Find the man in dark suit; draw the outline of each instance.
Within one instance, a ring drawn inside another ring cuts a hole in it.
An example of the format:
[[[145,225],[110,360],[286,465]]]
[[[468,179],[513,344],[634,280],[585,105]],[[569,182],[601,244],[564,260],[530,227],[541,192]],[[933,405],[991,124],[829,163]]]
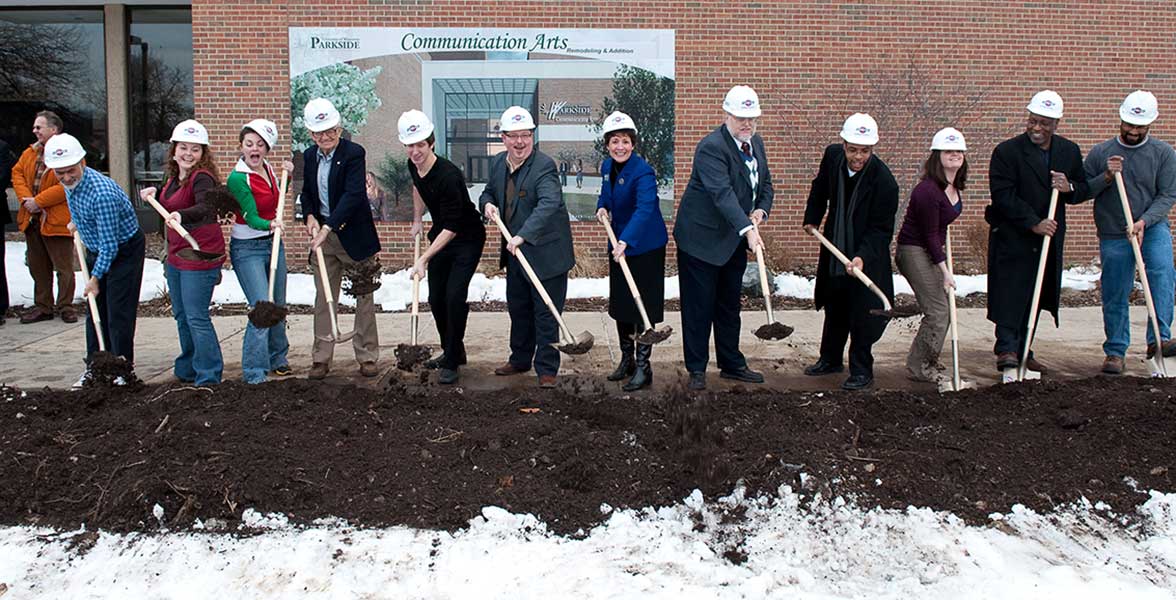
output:
[[[751,383],[763,383],[763,375],[749,369],[746,359],[739,349],[741,284],[747,263],[747,252],[762,244],[756,226],[766,218],[773,202],[773,188],[762,138],[756,134],[757,120],[761,113],[758,96],[749,86],[734,86],[723,101],[726,122],[701,140],[696,148],[691,175],[679,205],[674,230],[679,271],[685,366],[689,373],[689,389],[705,390],[711,330],[714,331],[716,355],[721,377]]]
[[[883,335],[888,319],[870,314],[870,310],[883,308],[881,301],[852,275],[851,269],[861,269],[892,302],[893,282],[889,248],[893,236],[898,202],[898,185],[887,165],[872,152],[879,139],[877,124],[868,114],[857,113],[845,120],[840,136],[844,142],[826,147],[816,178],[812,181],[803,222],[804,231],[811,232],[825,218],[824,235],[845,255],[852,258],[848,267],[837,260],[822,246],[819,257],[814,299],[816,308],[825,312],[819,359],[803,371],[810,377],[842,372],[846,340],[850,342],[849,353],[850,375],[842,384],[842,389],[857,390],[868,388],[873,382],[872,345]]]
[[[534,364],[540,388],[555,387],[561,354],[550,345],[559,342],[558,323],[545,304],[515,256],[521,251],[559,311],[563,310],[569,270],[574,266],[573,247],[569,219],[555,162],[548,156],[534,149],[534,120],[525,108],[512,106],[503,113],[500,120],[500,133],[507,150],[495,156],[491,162],[488,181],[479,201],[482,213],[489,221],[499,214],[513,236],[509,243],[503,238],[499,264],[507,269],[506,293],[510,320],[510,359],[496,370],[494,374],[504,376],[527,372]]]
[[[6,191],[11,185],[11,173],[16,161],[11,152],[8,144],[0,139],[0,199],[3,203],[0,207],[0,325],[5,324],[5,318],[10,302],[6,276],[5,261],[5,253],[3,237],[6,226],[13,221],[7,203]]]
[[[1028,370],[1044,372],[1046,368],[1031,355],[1022,358],[1032,298],[1041,249],[1045,236],[1052,236],[1038,308],[1051,312],[1057,324],[1063,261],[1066,204],[1076,204],[1090,198],[1090,189],[1086,181],[1081,152],[1078,145],[1054,133],[1062,116],[1062,98],[1053,91],[1046,90],[1035,94],[1027,108],[1026,133],[1003,142],[994,149],[989,169],[991,204],[985,209],[985,217],[990,226],[988,254],[988,319],[995,324],[997,370],[1018,368],[1021,358],[1026,359]],[[1047,218],[1052,188],[1059,190],[1059,202],[1053,219]]]
[[[309,101],[304,110],[304,123],[316,145],[305,150],[303,160],[304,181],[301,197],[301,207],[308,234],[312,237],[310,251],[322,247],[328,277],[334,297],[338,299],[343,269],[372,257],[380,251],[380,245],[367,200],[365,152],[362,146],[341,138],[340,115],[330,101],[320,98]],[[369,293],[357,298],[353,346],[362,376],[372,377],[378,374],[378,337],[373,296]],[[314,309],[315,339],[312,352],[312,366],[308,376],[312,379],[322,379],[329,372],[335,343],[321,341],[332,334],[331,319],[320,278],[315,276],[316,298]],[[317,261],[312,259],[313,269],[318,270]]]

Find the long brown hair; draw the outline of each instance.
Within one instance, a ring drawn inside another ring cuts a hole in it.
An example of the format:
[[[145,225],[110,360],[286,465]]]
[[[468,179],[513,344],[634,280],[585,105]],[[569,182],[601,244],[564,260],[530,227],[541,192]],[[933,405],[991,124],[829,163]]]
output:
[[[926,160],[923,166],[924,178],[932,179],[936,183],[940,190],[945,190],[948,184],[943,166],[941,160],[941,150],[932,150],[930,155]],[[963,163],[957,173],[952,183],[956,189],[962,191],[966,188],[966,184],[968,168],[968,161],[965,153]]]
[[[208,171],[218,184],[221,180],[216,164],[216,161],[210,146],[202,144],[202,155],[200,159],[192,168],[189,173],[190,174],[200,170]],[[174,178],[181,185],[185,182],[179,178],[179,167],[174,159],[176,147],[179,142],[172,142],[169,148],[166,157],[165,182]]]

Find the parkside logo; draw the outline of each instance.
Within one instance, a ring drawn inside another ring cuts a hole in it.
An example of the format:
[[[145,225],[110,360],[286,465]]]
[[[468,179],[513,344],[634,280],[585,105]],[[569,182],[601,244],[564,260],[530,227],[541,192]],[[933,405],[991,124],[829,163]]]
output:
[[[195,134],[197,130],[193,127],[187,127],[184,131],[189,134]]]
[[[415,125],[408,126],[407,131],[409,133],[414,133],[419,129],[419,125]]]
[[[322,113],[318,113],[314,118],[316,122],[321,122],[327,119],[327,113],[323,112]]]
[[[1131,108],[1131,112],[1136,115],[1140,115],[1144,113],[1144,109],[1141,107],[1136,106],[1136,107]]]
[[[1042,102],[1043,106],[1048,107],[1053,107],[1054,103],[1050,100],[1045,98]]]
[[[60,157],[66,154],[66,150],[63,148],[58,148],[51,154],[55,157]]]
[[[548,104],[541,104],[540,109],[546,116],[549,121],[565,121],[588,122],[593,108],[589,105],[583,104],[570,104],[569,101],[555,101]]]
[[[310,49],[317,49],[332,50],[339,49],[358,49],[360,45],[358,38],[323,38],[313,35],[310,39]]]
[[[753,106],[755,103],[754,101],[750,99],[745,99],[742,104],[745,108],[749,108]]]
[[[862,126],[857,129],[858,134],[864,134],[862,135],[869,133],[870,129],[868,127]]]

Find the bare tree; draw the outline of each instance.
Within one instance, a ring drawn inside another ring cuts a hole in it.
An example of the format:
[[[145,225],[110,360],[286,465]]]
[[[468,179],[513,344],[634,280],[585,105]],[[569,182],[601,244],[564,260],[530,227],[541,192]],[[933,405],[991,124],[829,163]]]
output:
[[[79,27],[64,25],[17,24],[0,22],[0,66],[0,97],[24,100],[41,100],[53,90],[70,88],[74,82],[74,73],[85,65],[84,49],[88,47],[84,33]]]

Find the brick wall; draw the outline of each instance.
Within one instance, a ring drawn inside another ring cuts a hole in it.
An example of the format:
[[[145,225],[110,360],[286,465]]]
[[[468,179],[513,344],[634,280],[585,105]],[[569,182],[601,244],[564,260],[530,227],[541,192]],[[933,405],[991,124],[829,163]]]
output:
[[[964,242],[964,230],[980,222],[987,200],[987,161],[995,143],[1020,131],[1026,103],[1034,92],[1047,87],[1060,92],[1066,103],[1066,116],[1057,132],[1086,148],[1117,133],[1117,107],[1124,95],[1137,88],[1151,89],[1161,100],[1161,117],[1152,130],[1155,136],[1172,142],[1172,115],[1176,115],[1176,82],[1170,64],[1176,29],[1170,2],[1139,0],[1025,2],[973,1],[834,2],[640,1],[622,3],[584,0],[578,2],[453,0],[324,0],[237,2],[194,0],[195,107],[227,169],[240,125],[262,115],[289,129],[287,26],[605,27],[675,29],[676,33],[676,198],[686,186],[694,144],[721,121],[721,99],[731,84],[749,84],[758,91],[765,111],[758,129],[766,141],[777,202],[764,236],[795,266],[813,262],[817,247],[798,229],[809,180],[815,174],[822,146],[833,141],[845,115],[865,109],[879,119],[882,139],[876,151],[897,173],[905,200],[934,131],[954,124],[968,136],[972,172],[963,220],[956,233],[958,260],[974,263],[973,247]],[[1089,204],[1070,209],[1067,262],[1086,262],[1098,255]],[[406,223],[379,224],[385,265],[404,266],[412,257]],[[603,261],[605,235],[595,223],[572,224],[579,251]],[[290,252],[301,252],[304,236],[293,236]]]

